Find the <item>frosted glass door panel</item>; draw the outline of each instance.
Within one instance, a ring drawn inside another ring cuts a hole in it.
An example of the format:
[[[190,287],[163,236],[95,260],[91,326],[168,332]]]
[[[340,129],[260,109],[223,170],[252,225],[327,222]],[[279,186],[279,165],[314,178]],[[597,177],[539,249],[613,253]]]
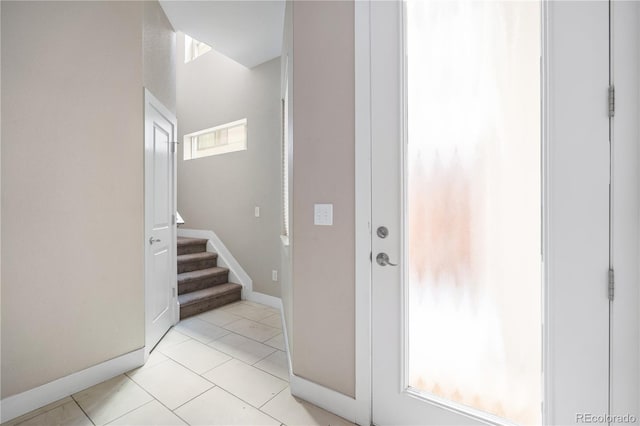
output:
[[[407,183],[406,210],[407,272],[406,276],[408,387],[424,396],[463,408],[467,406],[521,424],[541,423],[541,279],[540,76],[540,4],[536,2],[428,1],[410,0],[406,3]]]

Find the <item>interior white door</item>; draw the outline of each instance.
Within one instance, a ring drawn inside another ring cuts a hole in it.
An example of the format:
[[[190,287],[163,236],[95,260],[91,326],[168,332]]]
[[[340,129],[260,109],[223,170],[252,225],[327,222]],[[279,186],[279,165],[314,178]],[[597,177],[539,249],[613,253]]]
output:
[[[543,424],[576,424],[582,415],[608,413],[608,315],[607,280],[609,245],[609,154],[606,97],[608,82],[608,2],[584,2],[416,1],[370,2],[372,178],[372,358],[373,422],[378,425]]]
[[[175,188],[175,160],[176,118],[149,92],[145,89],[145,304],[146,337],[145,346],[147,355],[177,319],[176,290],[176,259]]]

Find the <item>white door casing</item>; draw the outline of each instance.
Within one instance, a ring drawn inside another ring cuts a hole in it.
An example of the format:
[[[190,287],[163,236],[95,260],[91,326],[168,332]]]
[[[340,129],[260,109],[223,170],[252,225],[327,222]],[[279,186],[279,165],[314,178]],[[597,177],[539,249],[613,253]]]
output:
[[[175,214],[176,210],[175,177],[175,165],[176,117],[154,97],[149,91],[145,89],[145,263],[145,355],[149,353],[171,326],[178,321],[177,291],[176,234]]]
[[[603,1],[591,2],[559,2],[544,2],[543,21],[542,101],[543,105],[543,252],[544,299],[543,326],[544,401],[543,418],[544,424],[575,424],[578,413],[605,414],[608,409],[608,316],[607,283],[609,231],[609,168],[608,119],[605,105],[608,80],[608,3]],[[474,418],[433,402],[426,402],[408,395],[401,386],[404,363],[400,350],[402,346],[401,299],[402,268],[382,267],[375,263],[376,253],[387,252],[393,262],[403,260],[402,212],[398,210],[403,196],[403,117],[403,91],[402,10],[400,2],[370,2],[371,45],[372,231],[372,284],[373,422],[377,424],[473,424],[500,420],[488,417]],[[390,229],[389,238],[376,238],[375,231],[381,224]]]
[[[639,304],[639,246],[640,242],[639,227],[639,184],[640,98],[640,1],[614,1],[612,7],[611,82],[616,91],[615,114],[612,120],[612,238],[611,263],[615,271],[615,293],[611,308],[611,413],[619,415],[631,414],[640,419],[640,374],[639,335],[640,331]]]

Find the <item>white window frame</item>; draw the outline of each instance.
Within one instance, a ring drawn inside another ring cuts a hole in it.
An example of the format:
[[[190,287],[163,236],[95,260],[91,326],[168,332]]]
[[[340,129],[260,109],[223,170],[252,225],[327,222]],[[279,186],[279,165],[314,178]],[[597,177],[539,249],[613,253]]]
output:
[[[228,153],[247,150],[248,132],[247,118],[244,119],[238,120],[232,122],[184,135],[183,139],[184,145],[184,160],[189,160]],[[198,149],[197,140],[199,136],[216,132],[240,126],[243,125],[245,130],[244,139],[239,142],[216,146],[205,149]]]
[[[203,55],[208,52],[212,50],[211,46],[192,37],[186,34],[185,35],[185,58],[184,62],[188,63]],[[206,47],[204,51],[200,52],[198,46],[202,45]]]

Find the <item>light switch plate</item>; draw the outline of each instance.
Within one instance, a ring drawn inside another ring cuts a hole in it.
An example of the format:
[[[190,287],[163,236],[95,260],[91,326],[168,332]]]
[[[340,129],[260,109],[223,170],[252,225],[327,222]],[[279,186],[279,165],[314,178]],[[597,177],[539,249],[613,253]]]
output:
[[[329,226],[333,225],[333,204],[314,204],[314,225]]]

